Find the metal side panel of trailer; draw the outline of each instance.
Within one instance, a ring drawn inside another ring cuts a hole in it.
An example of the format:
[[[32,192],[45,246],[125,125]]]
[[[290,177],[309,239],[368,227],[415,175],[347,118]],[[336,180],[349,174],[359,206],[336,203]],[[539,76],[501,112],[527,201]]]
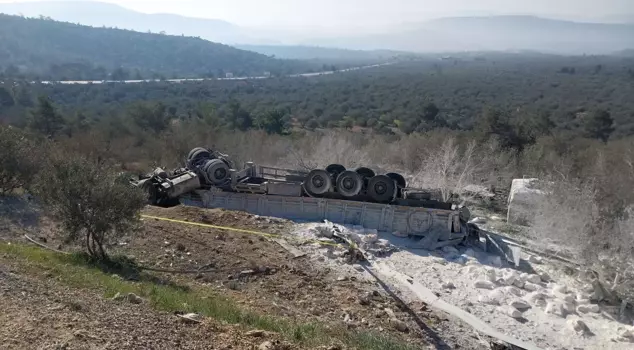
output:
[[[226,192],[207,190],[197,190],[180,197],[180,202],[184,205],[206,208],[222,208],[230,210],[243,211],[257,215],[277,217],[293,220],[322,222],[326,220],[340,224],[360,225],[366,228],[386,232],[396,232],[416,236],[438,235],[437,241],[445,241],[463,238],[467,235],[466,229],[460,222],[458,212],[447,210],[400,206],[372,203],[320,198],[278,196],[257,194]]]

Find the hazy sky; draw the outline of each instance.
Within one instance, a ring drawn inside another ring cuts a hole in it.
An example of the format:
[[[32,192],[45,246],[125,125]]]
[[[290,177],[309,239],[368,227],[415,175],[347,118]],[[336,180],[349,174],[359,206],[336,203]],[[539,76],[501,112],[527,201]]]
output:
[[[414,22],[435,17],[462,15],[521,14],[532,14],[584,20],[622,14],[634,14],[634,0],[101,0],[105,2],[115,3],[134,10],[147,13],[166,12],[199,17],[223,19],[236,24],[250,26],[267,25],[299,25],[325,27],[350,27],[391,24],[405,22]],[[0,2],[15,2],[10,0],[0,0]]]

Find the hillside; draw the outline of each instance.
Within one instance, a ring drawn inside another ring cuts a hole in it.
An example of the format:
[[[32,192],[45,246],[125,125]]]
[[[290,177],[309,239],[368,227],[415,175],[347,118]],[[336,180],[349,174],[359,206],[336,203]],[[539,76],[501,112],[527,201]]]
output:
[[[104,26],[145,32],[150,31],[156,33],[164,32],[173,35],[198,36],[207,40],[228,44],[243,42],[255,42],[254,38],[247,37],[241,28],[225,21],[214,19],[193,18],[172,14],[147,14],[134,11],[115,4],[93,1],[86,2],[70,1],[40,1],[36,2],[7,3],[0,5],[0,13],[30,17],[45,16],[60,21],[98,27]]]
[[[579,54],[604,54],[634,47],[634,24],[583,23],[548,19],[530,16],[493,16],[491,17],[467,17],[443,18],[424,22],[415,28],[404,31],[352,38],[325,39],[309,41],[313,44],[365,50],[383,48],[398,50],[424,52],[483,51],[513,51],[530,50],[548,53]]]
[[[309,64],[275,59],[263,55],[204,40],[199,38],[146,33],[108,28],[98,28],[44,19],[32,19],[6,15],[0,15],[0,70],[7,76],[13,77],[23,75],[30,77],[38,76],[44,79],[129,79],[167,77],[179,77],[224,76],[225,72],[230,72],[237,76],[260,75],[267,71],[273,74],[284,74],[310,70]]]

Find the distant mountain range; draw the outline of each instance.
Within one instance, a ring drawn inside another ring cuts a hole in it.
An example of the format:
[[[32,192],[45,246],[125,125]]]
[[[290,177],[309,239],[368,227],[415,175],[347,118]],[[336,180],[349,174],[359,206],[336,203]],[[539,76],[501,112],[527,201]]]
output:
[[[306,72],[319,69],[319,65],[303,61],[275,59],[268,56],[197,38],[148,33],[109,28],[98,28],[45,19],[36,19],[0,14],[0,73],[10,77],[40,78],[44,80],[100,80],[107,79],[124,80],[128,79],[206,77],[225,77],[227,73],[240,76],[281,75]]]
[[[347,47],[353,49],[372,49],[389,47],[394,50],[425,52],[486,51],[521,51],[525,50],[563,54],[606,54],[634,47],[634,24],[582,23],[547,19],[530,16],[494,16],[492,17],[475,17],[445,18],[428,21],[408,31],[350,38],[311,40],[311,43],[327,46]]]
[[[173,14],[146,14],[127,9],[121,6],[109,3],[86,1],[38,1],[34,2],[4,3],[0,4],[0,13],[30,17],[46,16],[56,20],[98,27],[104,26],[146,32],[161,33],[199,37],[212,41],[226,44],[245,43],[275,44],[276,43],[248,36],[243,29],[228,22],[216,19],[207,19],[187,17]]]
[[[299,42],[287,42],[284,37],[272,38],[260,37],[260,31],[241,27],[221,20],[193,18],[170,14],[146,14],[133,11],[114,4],[95,2],[49,1],[0,4],[0,12],[31,17],[42,15],[58,20],[94,26],[107,26],[139,31],[201,37],[208,40],[233,45],[252,45],[242,47],[262,53],[291,58],[319,58],[332,57],[334,53],[324,48],[330,47],[359,50],[386,50],[418,52],[495,51],[520,51],[527,50],[563,54],[604,54],[634,48],[634,16],[630,14],[618,15],[606,17],[605,21],[611,23],[586,23],[548,19],[531,16],[504,16],[444,18],[408,25],[408,29],[386,29],[384,33],[351,37],[309,38]],[[295,47],[283,44],[301,45]],[[345,55],[356,55],[349,52]]]

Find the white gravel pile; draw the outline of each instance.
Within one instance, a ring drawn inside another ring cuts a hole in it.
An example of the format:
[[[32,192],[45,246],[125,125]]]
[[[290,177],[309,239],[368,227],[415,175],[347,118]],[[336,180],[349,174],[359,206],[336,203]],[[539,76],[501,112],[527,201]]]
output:
[[[526,256],[526,260],[532,262],[533,273],[521,272],[510,267],[497,256],[493,256],[475,248],[463,247],[445,247],[441,250],[431,251],[406,249],[413,241],[373,230],[366,230],[361,227],[314,223],[298,225],[294,234],[307,239],[315,239],[333,242],[333,232],[351,239],[369,252],[368,260],[384,263],[396,271],[408,275],[446,301],[476,316],[498,331],[520,340],[533,343],[543,349],[634,349],[634,328],[615,321],[596,304],[592,300],[590,288],[578,285],[576,281],[565,275],[557,273],[555,268],[538,258]],[[317,244],[302,245],[316,262],[338,270],[343,275],[364,278],[371,277],[361,268],[345,264],[342,254],[345,249]],[[401,288],[402,295],[413,300],[415,296],[405,288]]]

